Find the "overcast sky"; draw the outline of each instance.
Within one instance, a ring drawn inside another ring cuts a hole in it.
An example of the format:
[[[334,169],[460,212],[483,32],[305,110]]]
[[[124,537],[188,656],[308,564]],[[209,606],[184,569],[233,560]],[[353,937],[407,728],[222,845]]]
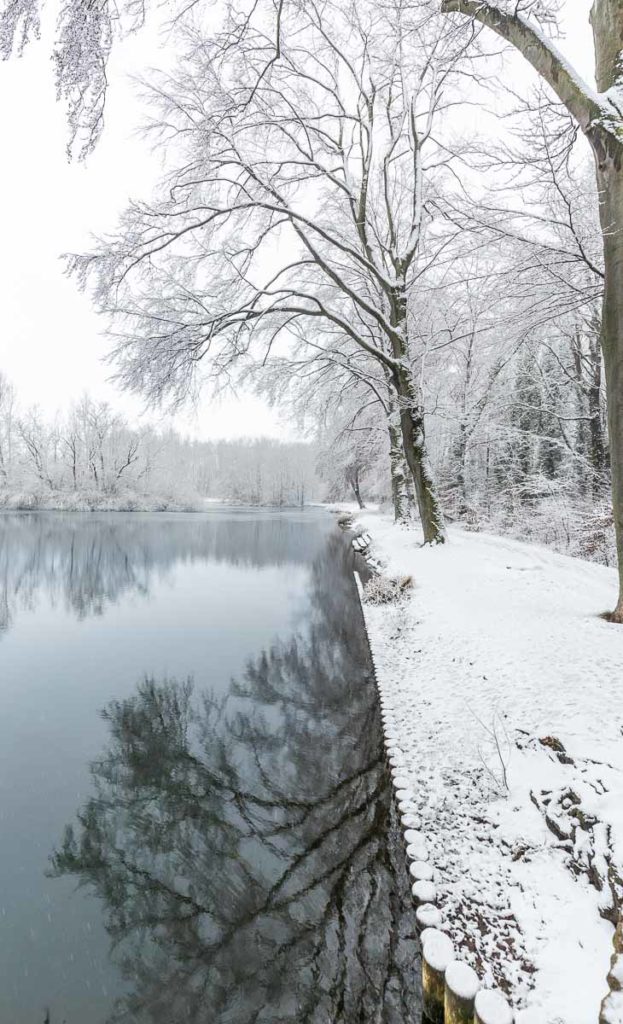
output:
[[[78,293],[74,283],[64,277],[58,254],[88,248],[90,233],[112,229],[129,196],[146,196],[158,170],[158,161],[134,132],[140,121],[140,102],[134,98],[128,74],[139,74],[147,64],[159,63],[155,34],[143,33],[123,46],[114,61],[104,137],[86,164],[69,164],[65,151],[67,136],[62,108],[55,101],[49,43],[36,44],[20,59],[0,64],[0,138],[2,142],[0,185],[2,200],[0,247],[0,286],[2,297],[0,333],[0,368],[13,380],[21,405],[39,404],[47,414],[66,407],[85,390],[135,418],[144,410],[140,399],[120,393],[108,380],[113,370],[101,361],[108,345],[102,336],[103,322],[93,311],[88,298]],[[217,405],[206,396],[199,410],[174,418],[180,429],[200,437],[254,435],[287,436],[287,429],[265,404],[247,395],[239,402],[232,398]]]
[[[158,160],[133,133],[140,120],[140,105],[126,76],[143,72],[148,64],[158,64],[158,46],[154,33],[146,33],[123,45],[113,64],[104,138],[85,165],[69,164],[65,155],[66,131],[61,107],[55,103],[49,44],[32,45],[24,57],[0,65],[0,137],[2,144],[0,187],[2,202],[0,245],[0,288],[2,296],[0,334],[0,367],[15,384],[21,405],[38,404],[49,414],[66,407],[84,391],[105,399],[133,419],[143,410],[139,400],[119,393],[107,380],[112,370],[101,361],[107,347],[101,323],[88,302],[62,274],[59,253],[87,248],[89,233],[112,229],[129,196],[146,196],[158,170]],[[217,406],[206,397],[198,412],[176,417],[178,427],[200,437],[254,435],[287,436],[287,429],[276,414],[255,398],[243,396],[240,401],[229,399]],[[566,0],[565,11],[567,38],[559,45],[586,77],[592,74],[592,41],[588,21],[591,0]],[[518,79],[526,74],[523,63],[513,59],[511,66]]]

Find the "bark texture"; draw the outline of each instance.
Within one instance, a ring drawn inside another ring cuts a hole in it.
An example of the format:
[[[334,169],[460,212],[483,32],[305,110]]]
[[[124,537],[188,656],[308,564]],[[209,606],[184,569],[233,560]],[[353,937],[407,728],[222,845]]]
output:
[[[614,520],[617,542],[620,587],[617,605],[612,615],[613,621],[623,623],[623,176],[620,170],[606,167],[597,171],[601,190],[600,216],[604,233],[605,262],[606,270],[603,310],[602,343],[606,384]]]
[[[408,470],[403,451],[400,426],[391,420],[388,427],[390,446],[390,463],[393,509],[396,522],[406,523],[410,521],[413,511],[413,501],[408,476]]]
[[[620,585],[617,605],[611,617],[616,623],[623,623],[623,147],[620,141],[600,130],[592,129],[589,135],[595,156],[598,186],[600,193],[600,217],[604,246],[605,282],[602,321],[602,340],[606,385],[614,521],[615,525]],[[596,0],[591,11],[595,48],[597,84],[600,92],[605,92],[616,84],[621,75],[620,54],[623,44],[623,0]],[[616,134],[623,135],[623,118]]]
[[[427,961],[425,951],[422,955],[422,980],[423,1012],[424,1020],[429,1024],[444,1024],[444,993],[445,989],[444,972],[437,969]]]
[[[390,317],[394,332],[392,344],[395,363],[392,373],[392,381],[397,397],[404,454],[413,479],[416,497],[425,543],[445,543],[445,522],[426,446],[423,404],[418,386],[409,363],[406,286],[398,285],[391,298]]]
[[[403,441],[406,459],[413,477],[419,513],[422,525],[425,543],[445,543],[445,523],[428,456],[425,439],[423,414],[410,392],[410,388],[407,383],[401,396],[404,402],[400,416]]]
[[[474,997],[467,998],[456,992],[449,986],[446,979],[445,991],[444,1014],[445,1024],[473,1024],[474,1018]]]

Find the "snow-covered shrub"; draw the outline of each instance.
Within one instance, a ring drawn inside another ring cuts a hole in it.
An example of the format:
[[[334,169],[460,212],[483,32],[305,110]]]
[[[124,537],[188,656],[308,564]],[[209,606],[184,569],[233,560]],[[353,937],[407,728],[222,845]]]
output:
[[[616,565],[616,554],[614,530],[614,519],[611,501],[604,500],[585,511],[579,526],[577,539],[570,546],[573,552],[584,558],[607,565]]]
[[[17,510],[32,511],[41,508],[43,499],[41,494],[35,491],[20,491],[15,493],[11,493],[4,491],[0,497],[0,507],[8,511],[19,511]]]
[[[396,578],[385,576],[381,574],[374,574],[366,583],[363,588],[363,599],[365,603],[379,605],[397,602],[413,584],[410,575]]]

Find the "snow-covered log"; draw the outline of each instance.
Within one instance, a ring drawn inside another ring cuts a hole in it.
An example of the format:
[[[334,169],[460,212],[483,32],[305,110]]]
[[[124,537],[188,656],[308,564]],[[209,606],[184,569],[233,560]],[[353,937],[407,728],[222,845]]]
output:
[[[440,927],[442,922],[441,912],[434,904],[426,903],[419,906],[416,912],[416,920],[417,926],[420,931],[425,929],[432,928],[436,929]]]
[[[421,831],[412,827],[405,830],[404,837],[405,841],[409,844],[415,844],[423,840],[423,836]],[[426,857],[424,858],[420,858],[425,860],[429,858]]]
[[[431,903],[435,903],[437,898],[437,890],[435,885],[432,881],[426,880],[419,880],[414,883],[412,887],[412,893],[417,904]]]
[[[513,1024],[513,1013],[505,997],[498,990],[482,989],[476,994],[475,1005],[474,1024]]]
[[[426,880],[431,882],[433,879],[433,868],[429,863],[421,861],[413,861],[410,865],[409,872],[414,881]]]
[[[445,972],[454,955],[453,945],[450,939],[445,933],[430,929],[423,942],[422,959],[422,988],[424,1017],[433,1024],[444,1024]]]
[[[407,856],[410,860],[419,861],[428,861],[429,857],[429,852],[427,847],[423,840],[408,844],[406,851]]]
[[[475,971],[464,962],[454,959],[447,967],[445,975],[445,996],[444,1000],[445,1024],[473,1024],[475,998],[480,987],[480,983]]]
[[[395,792],[395,797],[399,804],[402,801],[412,801],[414,796],[413,791],[407,788],[398,788]]]

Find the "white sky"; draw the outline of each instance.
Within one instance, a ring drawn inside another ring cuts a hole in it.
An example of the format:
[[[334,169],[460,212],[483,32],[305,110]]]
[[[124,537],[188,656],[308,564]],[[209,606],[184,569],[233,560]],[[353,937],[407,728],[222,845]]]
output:
[[[127,75],[141,73],[145,53],[153,65],[159,60],[155,37],[144,33],[123,45],[113,68],[104,137],[86,164],[69,164],[65,151],[67,136],[62,107],[55,102],[50,44],[34,44],[21,59],[0,64],[0,138],[3,142],[0,169],[0,291],[2,296],[0,327],[0,367],[14,383],[21,406],[37,403],[48,415],[66,407],[85,390],[135,419],[144,411],[141,400],[122,393],[108,381],[113,369],[101,361],[107,349],[102,320],[95,314],[90,303],[63,274],[59,253],[87,249],[90,234],[112,229],[129,196],[145,196],[158,171],[158,159],[134,133],[142,115]],[[266,404],[249,395],[216,403],[206,395],[198,411],[172,418],[180,430],[202,438],[269,435],[288,437],[288,429]],[[158,421],[158,415],[150,411],[147,418]]]
[[[23,58],[0,64],[0,138],[3,142],[0,169],[0,286],[2,298],[0,328],[0,368],[15,383],[21,405],[38,404],[47,415],[66,407],[84,391],[106,400],[134,420],[143,410],[140,400],[120,393],[107,379],[112,369],[101,362],[108,345],[101,334],[103,325],[90,306],[89,298],[78,293],[73,282],[63,276],[59,253],[87,249],[89,233],[112,229],[129,196],[146,196],[158,170],[158,160],[134,133],[142,114],[126,75],[141,73],[146,63],[159,64],[157,42],[153,34],[142,34],[121,47],[112,69],[105,133],[97,149],[85,164],[69,164],[65,155],[66,133],[63,110],[55,101],[49,43],[32,45]],[[181,430],[203,438],[248,435],[289,436],[287,426],[262,402],[246,394],[240,399],[227,399],[217,405],[206,396],[197,413],[178,415],[174,421]],[[592,0],[567,0],[565,7],[566,38],[559,46],[587,78],[592,69],[592,39],[587,19]],[[524,62],[511,57],[512,74],[520,78],[526,74]]]

